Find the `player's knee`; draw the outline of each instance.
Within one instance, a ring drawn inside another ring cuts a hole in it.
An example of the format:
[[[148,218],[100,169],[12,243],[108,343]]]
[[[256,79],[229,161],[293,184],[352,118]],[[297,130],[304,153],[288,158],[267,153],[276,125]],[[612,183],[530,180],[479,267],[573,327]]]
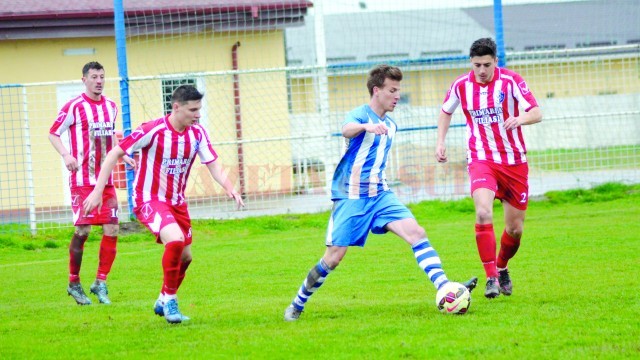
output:
[[[413,235],[412,237],[418,241],[427,237],[427,236],[426,232],[424,228],[420,226],[417,226],[414,230],[412,235]]]
[[[333,269],[337,267],[340,263],[344,257],[346,253],[346,250],[343,251],[343,249],[339,247],[338,247],[332,251],[328,249],[328,250],[323,257],[324,262],[328,265],[330,269]]]
[[[492,209],[482,208],[477,208],[476,211],[476,222],[480,224],[485,224],[492,223],[493,219],[493,216]]]
[[[119,225],[115,224],[117,225],[103,225],[103,231],[104,235],[111,236],[113,237],[118,236],[119,232]]]
[[[521,226],[518,226],[514,227],[507,227],[505,230],[509,236],[513,238],[518,240],[521,239],[523,232],[523,227]]]
[[[79,236],[80,237],[84,237],[88,236],[91,228],[90,226],[77,226],[75,230],[75,235]]]
[[[326,257],[324,258],[325,262],[328,266],[331,269],[335,269],[340,263],[342,259],[342,257],[334,256],[329,256],[331,257]]]

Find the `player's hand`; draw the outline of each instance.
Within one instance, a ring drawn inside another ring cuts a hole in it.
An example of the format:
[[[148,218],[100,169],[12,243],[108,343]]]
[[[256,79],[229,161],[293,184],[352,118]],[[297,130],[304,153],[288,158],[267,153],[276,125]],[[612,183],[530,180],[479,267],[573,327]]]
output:
[[[510,117],[503,123],[503,127],[507,130],[511,130],[516,129],[516,128],[521,126],[522,124],[519,117]]]
[[[136,160],[131,157],[127,155],[124,155],[122,159],[123,159],[123,161],[134,169],[136,168]]]
[[[99,213],[102,206],[102,194],[97,192],[94,189],[85,200],[84,199],[83,206],[84,216],[88,216],[93,210],[97,208]]]
[[[245,206],[241,194],[240,194],[235,190],[231,190],[233,191],[227,192],[227,194],[228,196],[235,201],[237,205],[237,209],[240,210],[240,208]]]
[[[67,169],[68,170],[72,172],[76,172],[79,168],[77,160],[72,156],[69,154],[67,154],[63,156],[63,160]]]
[[[446,147],[443,145],[438,145],[436,148],[435,156],[437,161],[441,163],[443,163],[447,162]]]
[[[366,132],[375,133],[373,134],[380,135],[384,135],[388,134],[388,127],[383,123],[380,123],[376,124],[369,124],[365,125],[365,128]]]

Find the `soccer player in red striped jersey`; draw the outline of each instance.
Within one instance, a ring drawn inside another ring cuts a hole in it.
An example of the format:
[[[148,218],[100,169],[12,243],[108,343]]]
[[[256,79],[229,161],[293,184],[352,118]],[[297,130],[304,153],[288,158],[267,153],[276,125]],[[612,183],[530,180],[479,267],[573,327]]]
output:
[[[95,282],[90,287],[91,292],[97,295],[100,303],[109,304],[106,280],[116,256],[116,246],[119,227],[117,214],[118,203],[111,176],[111,171],[108,172],[107,186],[104,196],[102,210],[82,215],[82,203],[88,194],[93,190],[105,156],[112,148],[117,140],[114,135],[117,110],[116,103],[102,95],[105,73],[103,66],[97,62],[88,62],[82,69],[82,80],[85,86],[85,92],[70,100],[61,108],[56,119],[50,129],[49,140],[61,156],[66,167],[70,172],[69,182],[75,231],[69,246],[69,284],[67,291],[79,305],[89,305],[92,301],[85,294],[81,284],[79,275],[82,261],[84,246],[91,229],[91,225],[102,225],[103,233],[99,253],[99,264]],[[69,146],[63,144],[60,136],[68,130]],[[135,162],[128,156],[123,160],[135,167]]]
[[[127,153],[140,150],[141,155],[134,183],[134,212],[139,220],[154,234],[158,243],[164,244],[165,248],[162,260],[164,278],[160,295],[154,306],[154,311],[157,315],[164,316],[169,323],[179,323],[189,319],[178,310],[177,291],[185,276],[186,271],[192,260],[191,247],[192,239],[191,222],[184,193],[191,168],[197,155],[206,166],[215,181],[221,185],[228,196],[237,202],[238,208],[244,205],[242,198],[224,172],[206,131],[198,122],[202,105],[203,95],[192,85],[182,85],[175,90],[172,96],[172,113],[166,116],[143,124],[123,140],[108,153],[102,168],[109,173],[114,167],[118,159]],[[108,181],[106,173],[100,173],[95,189],[86,199],[83,205],[86,214],[101,205],[103,191]]]
[[[532,93],[524,79],[516,72],[497,66],[497,45],[491,38],[480,38],[470,46],[470,59],[472,71],[456,78],[446,96],[438,120],[436,160],[443,163],[447,161],[445,138],[455,109],[460,105],[466,119],[468,172],[470,179],[470,191],[475,204],[476,216],[475,228],[477,248],[487,276],[485,297],[493,298],[501,294],[512,295],[512,284],[507,266],[509,260],[516,254],[522,237],[524,220],[529,198],[528,171],[525,143],[521,127],[541,122],[542,113]],[[501,236],[499,253],[496,257],[496,238],[493,227],[493,201],[497,198],[503,203],[505,227]]]

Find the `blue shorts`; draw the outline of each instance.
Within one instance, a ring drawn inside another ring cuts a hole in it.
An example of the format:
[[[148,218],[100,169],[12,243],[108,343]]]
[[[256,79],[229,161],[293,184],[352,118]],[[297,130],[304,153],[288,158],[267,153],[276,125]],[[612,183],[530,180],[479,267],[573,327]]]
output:
[[[375,197],[359,199],[345,199],[335,200],[329,221],[326,240],[326,246],[364,246],[369,232],[370,231],[375,234],[383,234],[387,232],[385,226],[391,222],[414,217],[407,207],[399,201],[395,194],[389,191],[386,191]]]

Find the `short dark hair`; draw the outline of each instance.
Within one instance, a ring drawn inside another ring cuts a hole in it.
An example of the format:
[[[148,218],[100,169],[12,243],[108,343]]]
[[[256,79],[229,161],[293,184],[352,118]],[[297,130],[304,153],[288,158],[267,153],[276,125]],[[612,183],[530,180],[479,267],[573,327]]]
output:
[[[367,87],[371,96],[373,96],[373,90],[375,86],[381,88],[384,84],[385,79],[389,78],[389,79],[397,81],[401,81],[403,77],[402,71],[398,67],[392,66],[385,64],[381,64],[372,69],[369,73],[369,77],[367,83]]]
[[[199,92],[195,86],[191,85],[181,85],[173,92],[171,100],[172,104],[177,102],[181,104],[185,104],[189,101],[196,101],[201,100],[204,96],[204,94]]]
[[[82,71],[83,77],[85,77],[87,76],[90,69],[99,70],[103,70],[104,68],[100,63],[96,61],[92,61],[84,65]]]
[[[489,55],[494,58],[496,58],[497,52],[497,46],[494,40],[490,38],[480,38],[472,43],[470,50],[470,58],[475,57],[479,57]]]

